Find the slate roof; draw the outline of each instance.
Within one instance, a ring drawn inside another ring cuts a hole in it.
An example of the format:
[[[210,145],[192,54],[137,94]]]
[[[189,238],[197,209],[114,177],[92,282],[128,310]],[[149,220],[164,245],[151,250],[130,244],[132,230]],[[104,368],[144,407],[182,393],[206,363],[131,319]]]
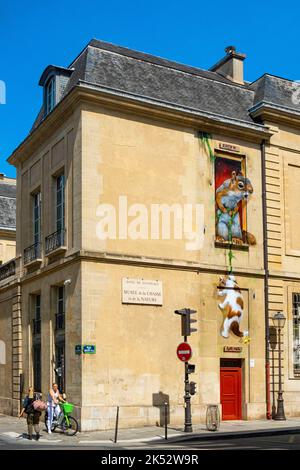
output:
[[[9,183],[0,180],[0,229],[12,230],[16,230],[16,184],[13,180]]]
[[[293,82],[267,74],[251,84],[247,83],[243,85],[236,84],[216,72],[208,71],[188,66],[147,54],[93,39],[72,63],[68,67],[74,69],[66,86],[63,97],[67,95],[75,85],[99,87],[104,90],[122,94],[126,94],[137,99],[146,99],[158,103],[171,105],[207,114],[214,118],[235,120],[246,125],[260,125],[253,121],[249,110],[263,101],[287,108],[292,112],[300,111],[300,105],[292,102],[292,90]],[[41,109],[34,124],[33,129],[43,120],[43,113]]]
[[[288,109],[295,112],[300,112],[300,83],[267,74],[265,74],[249,86],[255,91],[253,106],[257,106],[260,104],[265,103],[279,107]]]

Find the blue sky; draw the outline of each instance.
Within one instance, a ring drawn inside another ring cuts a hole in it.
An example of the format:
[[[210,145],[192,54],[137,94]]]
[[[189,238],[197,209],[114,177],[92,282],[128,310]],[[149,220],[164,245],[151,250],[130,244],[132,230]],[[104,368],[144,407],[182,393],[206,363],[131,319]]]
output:
[[[177,0],[143,1],[134,0],[88,1],[69,0],[53,1],[12,1],[0,0],[0,79],[6,83],[6,104],[0,104],[0,171],[10,176],[15,176],[14,168],[7,164],[6,159],[17,145],[25,138],[40,107],[42,95],[38,82],[43,69],[49,64],[68,66],[92,37],[202,68],[208,68],[224,55],[224,46],[235,45],[238,51],[246,53],[245,72],[246,80],[254,80],[266,72],[296,80],[300,79],[300,57],[298,20],[300,12],[299,2],[291,1],[285,6],[276,0],[243,2],[234,0],[230,2],[215,0],[204,2],[200,0],[181,1]]]

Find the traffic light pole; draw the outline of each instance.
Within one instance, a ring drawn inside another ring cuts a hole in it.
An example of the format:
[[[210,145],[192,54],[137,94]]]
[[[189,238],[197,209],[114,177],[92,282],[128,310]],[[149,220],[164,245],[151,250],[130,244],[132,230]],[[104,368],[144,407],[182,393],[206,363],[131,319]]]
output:
[[[193,432],[192,426],[191,405],[191,399],[189,382],[188,363],[189,362],[185,362],[184,364],[185,372],[185,381],[184,379],[185,387],[184,401],[185,403],[185,415],[184,432]],[[184,341],[187,342],[187,336],[184,336]]]
[[[185,362],[185,393],[184,397],[185,405],[185,415],[184,432],[193,432],[192,426],[191,405],[191,401],[190,388],[189,381],[188,366],[188,362]]]
[[[184,403],[185,413],[184,432],[193,432],[192,424],[191,403],[191,396],[195,394],[196,390],[196,384],[193,382],[190,383],[189,378],[189,374],[195,372],[195,365],[189,364],[189,362],[185,360],[184,367],[185,367],[184,374]],[[190,317],[197,312],[189,308],[185,308],[183,309],[174,311],[175,314],[181,315],[181,332],[184,339],[184,343],[187,343],[187,337],[191,335],[192,333],[197,331],[197,329],[191,327],[191,324],[196,322],[197,320]],[[180,361],[182,359],[179,357]]]

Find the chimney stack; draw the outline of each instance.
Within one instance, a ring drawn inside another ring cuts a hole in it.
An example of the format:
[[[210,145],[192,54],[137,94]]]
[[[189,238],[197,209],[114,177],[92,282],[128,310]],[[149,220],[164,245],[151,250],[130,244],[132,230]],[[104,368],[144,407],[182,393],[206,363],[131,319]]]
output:
[[[218,62],[214,66],[209,69],[212,71],[218,73],[223,76],[231,80],[236,83],[244,84],[244,79],[243,62],[247,55],[237,52],[235,46],[229,46],[225,48],[226,55]]]

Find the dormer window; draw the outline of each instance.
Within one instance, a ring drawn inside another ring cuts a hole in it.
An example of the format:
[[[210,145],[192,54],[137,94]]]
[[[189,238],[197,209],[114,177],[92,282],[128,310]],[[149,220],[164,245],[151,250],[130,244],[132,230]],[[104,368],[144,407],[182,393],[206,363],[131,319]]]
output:
[[[45,110],[46,114],[49,114],[51,112],[55,105],[55,77],[53,77],[49,79],[45,87]]]
[[[39,85],[43,87],[43,100],[44,118],[48,115],[61,100],[63,97],[70,77],[74,69],[68,69],[52,65],[49,65],[44,71],[39,81]]]

